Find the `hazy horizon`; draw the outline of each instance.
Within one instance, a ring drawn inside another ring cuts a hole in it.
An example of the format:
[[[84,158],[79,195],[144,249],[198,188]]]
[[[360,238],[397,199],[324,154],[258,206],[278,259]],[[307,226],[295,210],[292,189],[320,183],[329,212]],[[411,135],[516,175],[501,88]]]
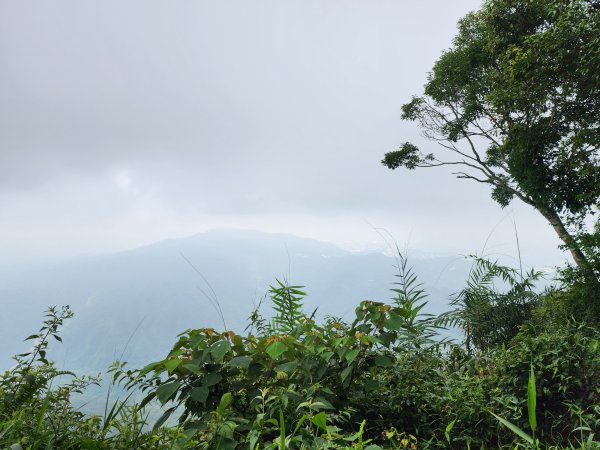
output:
[[[519,249],[514,241],[513,253],[498,251],[498,247],[489,244],[489,240],[484,241],[479,248],[475,247],[470,251],[439,250],[416,247],[408,240],[403,242],[399,240],[385,229],[372,229],[373,237],[372,241],[349,241],[329,240],[283,231],[267,231],[257,228],[241,228],[233,226],[219,226],[194,233],[171,237],[109,249],[83,252],[60,256],[21,260],[17,258],[7,262],[0,257],[0,271],[11,268],[20,269],[25,269],[36,266],[44,266],[48,267],[64,264],[74,263],[99,257],[115,255],[135,251],[169,242],[186,241],[195,237],[223,231],[240,232],[258,232],[268,235],[306,239],[317,242],[333,245],[343,251],[355,254],[381,254],[394,257],[398,249],[411,259],[447,258],[445,257],[466,258],[473,255],[481,256],[507,264],[515,267],[519,265]],[[544,259],[545,254],[530,255],[529,259],[521,257],[521,263],[525,268],[551,269],[562,264],[566,259],[566,255],[557,250],[553,258]],[[283,245],[282,251],[286,250]]]

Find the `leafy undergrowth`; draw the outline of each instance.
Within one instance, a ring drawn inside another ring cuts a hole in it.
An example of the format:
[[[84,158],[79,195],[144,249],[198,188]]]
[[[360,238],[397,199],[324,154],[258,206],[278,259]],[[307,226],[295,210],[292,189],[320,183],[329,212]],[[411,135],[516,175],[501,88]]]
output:
[[[59,339],[60,326],[73,315],[68,308],[51,308],[41,330],[28,338],[35,342],[31,352],[15,357],[15,367],[0,376],[0,447],[15,449],[119,449],[124,448],[191,449],[289,449],[546,448],[600,448],[595,436],[600,427],[600,334],[595,324],[556,315],[557,304],[570,288],[539,294],[534,291],[536,272],[523,277],[517,271],[477,258],[465,289],[450,300],[455,309],[439,317],[422,314],[426,294],[402,257],[391,303],[364,301],[356,308],[353,322],[330,317],[320,321],[303,311],[304,288],[279,282],[269,291],[275,316],[267,320],[254,310],[244,334],[204,328],[183,332],[166,358],[135,371],[117,362],[108,371],[111,379],[128,393],[120,400],[108,405],[103,416],[85,415],[72,405],[72,396],[100,380],[57,370],[44,353],[51,339]],[[439,337],[440,329],[450,325],[463,329],[464,343],[447,342]],[[149,422],[147,410],[152,405],[161,409],[160,419]],[[500,291],[493,286],[500,280],[505,289]]]

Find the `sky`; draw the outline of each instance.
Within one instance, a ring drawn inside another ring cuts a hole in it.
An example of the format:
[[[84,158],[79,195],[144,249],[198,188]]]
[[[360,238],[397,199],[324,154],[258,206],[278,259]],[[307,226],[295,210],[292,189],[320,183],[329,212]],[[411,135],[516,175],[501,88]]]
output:
[[[400,120],[400,106],[421,92],[429,70],[455,34],[457,20],[480,5],[476,0],[271,0],[171,0],[68,0],[20,1],[0,0],[0,264],[53,261],[132,248],[168,238],[183,237],[218,227],[245,228],[293,234],[333,242],[351,250],[382,249],[381,228],[403,246],[429,254],[450,253],[500,255],[517,258],[516,235],[527,264],[558,265],[565,256],[555,249],[559,242],[546,222],[528,207],[517,203],[503,210],[491,200],[486,186],[455,179],[446,168],[416,171],[390,171],[380,164],[383,155],[408,139],[433,152],[435,144],[423,140],[415,124]]]

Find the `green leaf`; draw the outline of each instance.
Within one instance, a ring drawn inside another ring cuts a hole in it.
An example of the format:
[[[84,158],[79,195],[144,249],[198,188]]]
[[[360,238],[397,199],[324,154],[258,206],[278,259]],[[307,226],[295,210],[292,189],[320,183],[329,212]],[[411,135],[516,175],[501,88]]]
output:
[[[272,359],[276,359],[282,354],[286,351],[288,350],[288,348],[284,343],[280,342],[275,342],[273,343],[267,347],[266,351]]]
[[[218,445],[218,449],[221,450],[234,450],[238,447],[238,443],[237,441],[230,437],[221,437],[219,440]]]
[[[178,389],[181,383],[178,381],[174,381],[174,382],[163,384],[156,389],[156,395],[160,402],[164,405],[169,399]]]
[[[377,344],[381,344],[382,342],[380,339],[374,336],[369,335],[365,335],[361,337],[361,341],[365,343]]]
[[[380,355],[375,358],[375,363],[377,366],[386,368],[391,367],[394,365],[394,361],[390,358],[386,356]]]
[[[528,383],[528,404],[527,402],[528,410],[528,414],[529,422],[532,432],[535,433],[537,427],[536,414],[536,389],[535,376],[533,368],[533,365],[531,365]]]
[[[186,364],[182,365],[184,366],[181,366],[190,372],[194,373],[196,375],[201,375],[203,372],[203,370],[198,366],[194,364],[190,363]]]
[[[453,419],[446,427],[445,430],[446,433],[450,433],[450,432],[453,428],[455,424],[456,420],[457,419]]]
[[[298,421],[293,431],[291,436],[293,437],[298,431],[302,425],[308,417],[306,414],[303,414],[299,420]]]
[[[205,403],[207,398],[208,398],[209,391],[207,387],[203,386],[199,387],[197,387],[193,389],[190,393],[190,397],[196,402]]]
[[[376,390],[379,388],[380,384],[377,380],[366,380],[364,383],[364,387],[367,392],[371,392]]]
[[[206,347],[201,347],[200,343],[201,344],[206,342],[207,338],[205,335],[198,335],[200,336],[196,336],[192,339],[191,340],[189,344],[192,349],[200,350]]]
[[[456,419],[454,419],[446,426],[444,436],[445,434],[446,439],[449,444],[451,443],[450,433],[454,426],[456,421]]]
[[[153,426],[153,430],[156,430],[162,426],[175,410],[176,408],[177,407],[174,407],[167,409],[161,416]]]
[[[385,347],[389,347],[395,340],[397,336],[396,337],[396,333],[385,332],[381,332],[378,337],[381,342]]]
[[[282,410],[280,410],[279,413],[279,432],[280,430],[279,442],[278,446],[279,450],[285,450],[286,446],[286,433],[284,416]]]
[[[491,412],[490,412],[499,422],[508,428],[523,439],[530,444],[533,444],[534,442],[533,438],[526,433],[517,426]]]
[[[295,361],[291,361],[278,365],[275,369],[276,372],[283,372],[290,373],[297,368],[298,364],[299,363]]]
[[[182,360],[175,358],[176,359],[171,359],[164,361],[164,365],[170,374],[171,373],[181,364]]]
[[[384,327],[388,329],[388,330],[397,331],[402,327],[404,321],[403,320],[400,316],[396,315],[397,314],[390,313],[390,318],[385,321],[384,323]]]
[[[217,408],[217,412],[221,415],[224,415],[225,412],[227,408],[228,408],[232,401],[232,395],[229,391],[222,396],[219,404]]]
[[[215,372],[216,373],[210,373],[205,376],[202,381],[203,386],[209,387],[219,383],[222,379],[223,378],[220,374]]]
[[[140,403],[138,407],[141,409],[143,408],[151,401],[156,397],[156,392],[152,392],[146,396]]]
[[[328,432],[327,425],[327,416],[325,412],[322,411],[317,414],[311,418],[311,422],[321,429],[326,432]]]
[[[328,352],[323,352],[321,356],[325,361],[329,361],[334,354],[334,352],[330,351],[326,351]]]
[[[156,368],[157,367],[161,365],[161,363],[159,362],[155,362],[147,365],[141,369],[140,374],[141,376],[145,375]]]
[[[351,373],[352,372],[353,366],[348,366],[342,371],[341,376],[342,383],[344,383]]]
[[[233,358],[229,361],[229,365],[240,368],[247,369],[253,359],[249,356],[238,356]]]
[[[255,430],[253,430],[248,434],[249,438],[250,449],[252,449],[253,450],[257,448],[257,444],[260,437],[260,433]]]
[[[211,348],[211,354],[215,362],[221,362],[226,353],[232,348],[228,340],[222,340],[215,343]]]
[[[357,348],[347,352],[344,356],[348,364],[353,364],[352,363],[360,352],[360,350],[361,349]]]

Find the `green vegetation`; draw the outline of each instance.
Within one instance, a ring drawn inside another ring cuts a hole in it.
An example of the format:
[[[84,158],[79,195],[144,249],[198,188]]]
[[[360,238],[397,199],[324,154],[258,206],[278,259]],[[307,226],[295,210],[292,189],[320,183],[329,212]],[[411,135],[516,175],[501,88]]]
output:
[[[440,143],[455,159],[448,160],[422,153],[409,142],[383,160],[389,168],[451,165],[462,168],[456,175],[492,185],[492,197],[503,207],[515,196],[538,210],[552,224],[577,266],[561,270],[561,287],[538,292],[535,285],[541,273],[526,273],[475,257],[465,288],[450,299],[451,310],[437,317],[423,314],[427,294],[401,254],[390,303],[367,300],[359,304],[351,321],[331,316],[318,321],[315,314],[304,311],[305,288],[278,281],[270,290],[273,317],[264,318],[258,309],[251,313],[245,333],[205,328],[184,331],[164,359],[135,370],[118,361],[108,371],[111,381],[122,388],[124,399],[107,403],[103,415],[85,415],[72,399],[100,380],[60,370],[45,357],[50,340],[60,341],[59,329],[72,315],[70,308],[51,308],[40,331],[26,339],[34,342],[30,352],[16,356],[14,367],[0,376],[0,447],[13,449],[327,449],[487,449],[504,448],[599,449],[600,415],[600,229],[595,221],[600,193],[599,135],[600,119],[600,3],[596,0],[491,0],[461,21],[454,46],[437,61],[423,95],[403,106],[404,118],[418,121],[428,136]],[[446,326],[461,330],[465,339],[459,343],[442,338]],[[157,420],[149,417],[158,408]]]
[[[435,64],[426,84],[423,96],[416,96],[401,108],[403,119],[417,122],[426,137],[440,144],[442,151],[438,154],[421,152],[413,143],[403,143],[399,150],[386,154],[382,163],[393,170],[401,166],[408,168],[448,166],[454,168],[456,176],[489,185],[492,189],[492,198],[504,208],[515,197],[534,208],[548,221],[571,254],[583,276],[597,279],[600,275],[600,232],[593,224],[598,212],[600,193],[600,5],[596,0],[487,0],[480,10],[463,18],[452,46]]]
[[[569,287],[540,294],[534,291],[533,280],[538,274],[520,278],[514,270],[477,258],[466,288],[453,298],[454,309],[438,318],[422,314],[426,293],[402,256],[390,304],[365,300],[358,305],[351,323],[331,316],[320,322],[302,310],[304,295],[301,287],[279,282],[270,291],[274,315],[269,321],[253,310],[245,335],[205,328],[183,332],[166,358],[135,371],[118,362],[108,370],[112,380],[124,387],[123,400],[108,402],[103,416],[84,415],[73,404],[71,396],[100,381],[59,370],[44,355],[50,339],[60,340],[59,326],[73,315],[68,308],[48,310],[48,318],[39,332],[27,338],[35,341],[32,351],[16,357],[16,366],[0,377],[0,447],[16,449],[61,448],[87,449],[158,448],[220,449],[247,448],[347,449],[458,448],[600,448],[594,436],[600,428],[600,331],[596,325],[555,314],[557,303],[568,297]],[[463,344],[442,339],[438,332],[446,324],[458,325],[465,333]],[[148,420],[150,409],[160,407],[158,419]]]

